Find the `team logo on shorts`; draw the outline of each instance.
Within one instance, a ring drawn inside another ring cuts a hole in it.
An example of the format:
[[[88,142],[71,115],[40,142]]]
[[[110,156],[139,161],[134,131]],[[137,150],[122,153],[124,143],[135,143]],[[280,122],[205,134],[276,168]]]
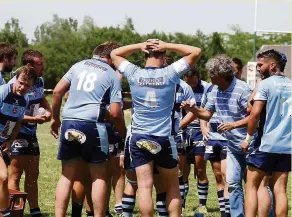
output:
[[[142,140],[137,141],[136,144],[139,148],[142,148],[147,150],[153,154],[156,154],[161,151],[161,145],[156,142],[149,140],[142,139]]]
[[[86,135],[83,133],[77,130],[73,129],[68,129],[67,131],[66,129],[65,135],[65,139],[69,141],[76,141],[80,143],[81,144],[83,144],[86,140]]]
[[[206,145],[205,152],[205,153],[210,154],[214,153],[213,152],[213,146]]]

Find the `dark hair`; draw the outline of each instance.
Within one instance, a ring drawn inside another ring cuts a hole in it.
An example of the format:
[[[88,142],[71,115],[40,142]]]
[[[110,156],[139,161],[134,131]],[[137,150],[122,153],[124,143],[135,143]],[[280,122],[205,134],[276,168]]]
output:
[[[34,85],[37,79],[37,74],[35,69],[34,68],[34,67],[28,65],[24,65],[26,66],[23,66],[19,68],[15,71],[16,77],[17,80],[20,75],[26,76],[25,77],[29,80],[33,80],[33,83]]]
[[[184,76],[192,77],[193,76],[198,76],[196,77],[200,78],[200,73],[199,69],[194,66],[192,66],[190,70],[186,73],[185,72]]]
[[[40,51],[36,50],[28,49],[30,50],[27,50],[23,52],[21,60],[22,64],[22,65],[26,65],[29,64],[33,65],[34,61],[33,62],[34,58],[42,58],[43,56],[43,55]]]
[[[236,57],[234,57],[233,59],[232,57],[232,61],[236,64],[237,64],[238,68],[238,70],[242,70],[243,68],[243,64],[241,60],[242,59],[240,59]]]
[[[273,49],[269,49],[271,50],[264,51],[258,54],[257,57],[257,58],[272,59],[275,61],[281,72],[283,72],[285,68],[287,61],[286,55],[280,52]]]
[[[170,65],[174,62],[174,58],[170,55],[165,55],[165,60],[164,65],[166,66]]]
[[[145,58],[153,58],[151,57],[155,58],[159,58],[161,56],[166,54],[166,51],[161,52],[157,52],[149,51],[149,53],[145,53]]]
[[[93,55],[96,55],[102,58],[110,58],[110,55],[111,51],[121,46],[117,43],[115,42],[105,42],[105,43],[98,45],[93,51]]]
[[[0,62],[2,62],[3,61],[5,57],[9,59],[11,59],[13,56],[18,54],[18,53],[14,46],[10,44],[5,42],[1,42],[0,45]]]

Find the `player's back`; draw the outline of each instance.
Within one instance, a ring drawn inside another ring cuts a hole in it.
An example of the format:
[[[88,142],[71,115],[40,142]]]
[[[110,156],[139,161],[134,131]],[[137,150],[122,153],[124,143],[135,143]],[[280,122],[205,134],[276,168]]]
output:
[[[66,74],[63,78],[71,83],[69,92],[69,96],[67,101],[64,107],[63,116],[63,120],[79,120],[94,121],[103,122],[106,109],[106,105],[113,101],[120,102],[121,100],[120,83],[116,74],[114,70],[106,63],[101,60],[95,59],[89,59],[77,63],[71,67],[71,68]]]
[[[266,120],[264,128],[264,132],[261,145],[260,150],[265,152],[282,153],[291,154],[291,139],[292,131],[291,133],[292,105],[292,84],[290,79],[284,76],[274,75],[262,81],[261,82],[254,100],[266,100]]]
[[[137,79],[131,87],[131,89],[133,100],[133,124],[132,128],[133,132],[144,134],[162,136],[168,135],[171,127],[171,112],[174,104],[175,90],[175,83],[172,82],[166,77],[163,69],[155,68],[148,68],[142,69],[137,73]]]
[[[164,68],[151,67],[141,68],[126,61],[119,66],[119,71],[127,77],[131,90],[133,104],[132,127],[132,133],[152,135],[155,136],[171,136],[171,114],[175,100],[175,96],[176,84],[178,84],[180,80],[180,76],[190,69],[188,63],[183,58]]]

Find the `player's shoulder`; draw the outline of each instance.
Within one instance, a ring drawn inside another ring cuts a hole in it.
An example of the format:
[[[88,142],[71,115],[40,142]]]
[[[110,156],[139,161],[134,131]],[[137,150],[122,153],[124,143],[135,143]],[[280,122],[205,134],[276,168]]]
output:
[[[11,84],[2,84],[4,85],[0,85],[0,89],[1,93],[4,93],[5,91],[5,93],[10,91],[10,88]]]

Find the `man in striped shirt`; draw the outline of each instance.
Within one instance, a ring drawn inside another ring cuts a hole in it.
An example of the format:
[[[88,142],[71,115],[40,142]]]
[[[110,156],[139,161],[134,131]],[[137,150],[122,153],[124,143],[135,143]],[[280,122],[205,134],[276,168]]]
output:
[[[218,86],[218,88],[213,89],[206,105],[204,109],[196,107],[194,103],[190,102],[183,102],[182,105],[183,108],[192,112],[199,118],[208,121],[212,116],[215,111],[221,123],[217,129],[226,134],[225,135],[228,140],[227,165],[227,169],[226,173],[228,186],[231,216],[236,217],[244,217],[244,197],[242,185],[242,180],[246,166],[246,157],[241,148],[241,143],[244,141],[247,130],[248,115],[246,110],[248,99],[252,91],[250,87],[245,82],[241,81],[234,77],[233,72],[234,70],[232,60],[228,57],[219,55],[207,61],[206,68],[208,69],[209,75],[213,84]]]

